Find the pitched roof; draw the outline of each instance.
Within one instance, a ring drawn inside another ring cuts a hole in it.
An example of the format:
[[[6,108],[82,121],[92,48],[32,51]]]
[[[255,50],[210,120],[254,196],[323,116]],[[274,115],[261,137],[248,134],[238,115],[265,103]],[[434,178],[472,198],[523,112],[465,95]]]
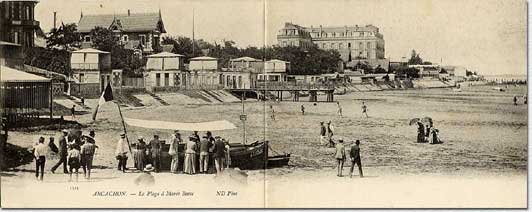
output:
[[[194,61],[199,60],[217,60],[217,58],[210,57],[206,56],[201,56],[199,57],[192,58],[189,60],[193,61],[194,59]]]
[[[273,59],[265,62],[278,63],[291,63],[289,62],[277,59]]]
[[[171,53],[169,52],[160,52],[162,53],[153,54],[146,57],[151,58],[161,58],[165,57],[163,58],[170,57],[184,57],[184,55]]]
[[[132,13],[130,14],[118,14],[114,15],[110,14],[96,15],[83,15],[80,20],[78,24],[78,32],[89,32],[97,26],[105,28],[108,28],[114,23],[119,25],[121,30],[128,32],[150,31],[157,30],[163,33],[166,32],[163,24],[162,23],[162,18],[159,13]]]
[[[50,79],[36,75],[28,73],[18,70],[5,66],[0,66],[0,81],[3,82],[46,82],[50,81]]]
[[[97,49],[91,48],[84,48],[86,49],[82,49],[75,51],[71,52],[74,53],[96,53],[100,54],[100,53],[104,54],[108,54],[110,52],[102,51]]]
[[[235,61],[241,61],[254,62],[258,62],[262,61],[254,58],[248,57],[241,57],[239,58],[231,59],[230,61],[234,62]]]

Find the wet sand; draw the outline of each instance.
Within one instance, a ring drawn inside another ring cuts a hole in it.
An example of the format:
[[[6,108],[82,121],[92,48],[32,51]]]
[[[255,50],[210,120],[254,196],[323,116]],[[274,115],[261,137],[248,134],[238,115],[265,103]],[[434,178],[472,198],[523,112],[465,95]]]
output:
[[[288,152],[292,154],[290,166],[264,171],[249,171],[248,185],[242,187],[241,193],[256,199],[243,207],[259,207],[264,204],[264,193],[264,188],[268,187],[266,199],[270,207],[413,207],[421,206],[432,207],[526,207],[527,139],[527,106],[522,104],[514,106],[511,100],[515,94],[521,96],[526,93],[526,87],[511,87],[505,92],[499,92],[483,86],[462,88],[463,92],[455,92],[450,89],[415,90],[354,93],[335,97],[343,107],[343,117],[338,117],[336,103],[319,103],[315,106],[308,102],[259,102],[255,100],[247,100],[245,105],[248,118],[246,125],[248,142],[264,139],[264,131],[275,152]],[[242,142],[242,124],[239,119],[242,108],[240,103],[223,103],[225,104],[123,108],[124,117],[182,122],[207,121],[225,119],[237,125],[239,129],[213,133],[235,142]],[[135,174],[123,174],[115,171],[114,148],[122,127],[116,105],[109,103],[101,107],[97,122],[91,123],[89,114],[78,117],[79,121],[96,130],[98,149],[94,164],[101,170],[96,170],[94,177],[101,178],[95,183],[78,183],[89,191],[91,186],[120,185],[115,182],[130,181]],[[360,179],[338,178],[335,172],[334,149],[318,145],[319,121],[333,121],[336,130],[334,139],[345,139],[348,144],[355,139],[361,139],[361,156],[367,178]],[[20,189],[30,192],[35,180],[33,176],[34,163],[18,167],[19,172],[4,172],[2,176],[2,203],[7,195],[13,198],[26,193],[19,193]],[[410,118],[431,116],[444,144],[435,145],[415,143],[417,127],[407,125]],[[173,175],[165,173],[154,175],[163,179],[158,186],[173,186],[183,179],[196,190],[204,187],[193,182],[209,182],[215,175],[193,176]],[[21,146],[30,146],[42,135],[58,135],[58,132],[42,131],[33,133],[11,132],[9,142]],[[160,134],[163,139],[169,138],[171,132],[128,127],[130,140],[134,142],[139,135],[149,139],[155,133]],[[57,185],[61,189],[71,184],[63,174],[49,174],[44,183]],[[361,104],[363,100],[368,107],[369,119],[361,115]],[[269,103],[274,105],[276,120],[271,120],[268,107]],[[198,201],[211,198],[210,194],[198,195]],[[49,169],[56,160],[47,160],[45,171]],[[305,104],[306,112],[304,116],[300,114],[300,105]],[[360,197],[366,193],[355,192],[359,186],[361,190],[371,192],[365,197]],[[349,201],[355,196],[366,201]],[[172,204],[168,203],[167,207],[183,206],[179,203]],[[87,100],[89,105],[94,105],[97,100]],[[222,207],[237,203],[228,201]],[[188,207],[201,207],[191,203]],[[139,189],[128,185],[127,189]],[[133,207],[151,206],[141,204]],[[461,195],[454,199],[455,194]],[[88,194],[76,193],[82,196]]]

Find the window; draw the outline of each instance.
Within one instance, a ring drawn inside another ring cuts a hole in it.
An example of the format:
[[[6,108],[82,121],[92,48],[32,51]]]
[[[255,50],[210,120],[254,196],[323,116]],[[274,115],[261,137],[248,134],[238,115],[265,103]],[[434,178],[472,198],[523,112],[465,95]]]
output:
[[[144,35],[139,35],[140,40],[140,44],[144,46],[146,45],[146,36]]]
[[[27,20],[31,20],[31,15],[30,8],[31,7],[27,6],[25,8],[25,19]]]
[[[129,38],[128,40],[128,35],[123,35],[123,37],[122,37],[124,42],[128,42]]]
[[[164,86],[169,86],[169,73],[165,73],[164,76]]]
[[[367,42],[367,49],[370,49],[371,47],[371,42]]]
[[[79,82],[82,83],[85,81],[84,77],[84,73],[80,73],[79,76]]]
[[[360,50],[363,49],[363,43],[361,42],[359,42],[359,48]]]
[[[14,36],[13,42],[17,44],[19,44],[19,33],[15,31],[13,36]]]
[[[87,42],[91,42],[91,37],[87,35],[87,36],[84,37],[84,41]]]
[[[242,86],[242,76],[239,76],[238,79],[238,87],[241,88],[242,88],[243,84]]]
[[[161,78],[160,73],[156,73],[156,85],[158,88],[161,84]]]

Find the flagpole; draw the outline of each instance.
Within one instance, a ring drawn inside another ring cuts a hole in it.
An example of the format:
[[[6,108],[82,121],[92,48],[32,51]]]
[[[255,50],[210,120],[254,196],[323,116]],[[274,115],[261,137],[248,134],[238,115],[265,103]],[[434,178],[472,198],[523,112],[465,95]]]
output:
[[[116,106],[117,105],[121,119],[126,140],[126,142],[127,142],[130,153],[132,153],[132,152],[129,140],[127,134],[126,126],[125,124],[119,103],[115,102]]]

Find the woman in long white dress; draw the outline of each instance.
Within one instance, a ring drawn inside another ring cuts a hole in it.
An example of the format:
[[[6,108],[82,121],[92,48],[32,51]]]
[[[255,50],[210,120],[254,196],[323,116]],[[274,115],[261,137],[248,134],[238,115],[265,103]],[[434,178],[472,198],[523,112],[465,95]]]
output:
[[[172,158],[170,171],[173,173],[177,173],[178,172],[179,158],[179,143],[182,141],[180,133],[176,130],[174,136],[173,134],[172,142],[170,145],[169,154],[170,154]]]
[[[196,146],[195,137],[190,135],[189,140],[186,144],[185,156],[184,167],[184,172],[188,174],[195,174],[196,172],[196,165],[195,167],[196,161],[196,150],[195,152]]]

